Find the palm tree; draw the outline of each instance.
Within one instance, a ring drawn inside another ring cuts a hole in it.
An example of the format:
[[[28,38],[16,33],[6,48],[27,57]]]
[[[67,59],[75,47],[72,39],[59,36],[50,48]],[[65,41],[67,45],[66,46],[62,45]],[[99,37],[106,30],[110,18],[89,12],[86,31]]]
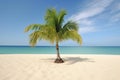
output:
[[[71,39],[76,41],[81,44],[82,44],[82,39],[80,35],[78,33],[78,27],[77,23],[72,21],[68,21],[68,22],[64,24],[63,21],[64,23],[64,16],[66,15],[66,11],[65,10],[61,10],[58,14],[57,11],[54,9],[49,9],[46,11],[45,20],[45,24],[32,24],[28,26],[25,28],[25,32],[29,32],[27,31],[32,30],[34,31],[30,34],[30,44],[31,46],[35,46],[35,44],[36,44],[38,40],[47,40],[51,42],[52,43],[56,43],[57,56],[57,60],[56,58],[55,63],[62,63],[64,62],[60,56],[59,51],[59,45],[58,43],[64,40],[66,40]]]

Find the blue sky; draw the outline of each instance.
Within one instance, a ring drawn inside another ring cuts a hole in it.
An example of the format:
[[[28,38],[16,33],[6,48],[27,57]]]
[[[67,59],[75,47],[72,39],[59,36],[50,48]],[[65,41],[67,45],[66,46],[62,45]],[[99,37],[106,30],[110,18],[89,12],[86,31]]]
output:
[[[24,28],[30,24],[39,23],[44,23],[44,17],[45,13],[48,8],[56,8],[59,12],[59,10],[64,9],[67,11],[67,15],[65,17],[65,21],[72,20],[76,21],[79,25],[79,35],[80,33],[83,39],[83,46],[120,46],[120,0],[0,0],[0,45],[29,45],[29,36],[28,38],[29,33],[24,33]],[[59,45],[68,46],[77,46],[78,44],[76,42],[69,40],[68,41],[64,41]],[[49,42],[45,41],[39,41],[37,45],[42,46],[47,46],[51,45]]]

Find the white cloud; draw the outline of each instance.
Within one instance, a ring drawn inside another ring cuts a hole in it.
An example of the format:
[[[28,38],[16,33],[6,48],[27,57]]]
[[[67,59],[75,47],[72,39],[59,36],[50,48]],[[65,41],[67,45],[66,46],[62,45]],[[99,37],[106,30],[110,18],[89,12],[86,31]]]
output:
[[[111,13],[110,20],[110,21],[112,24],[116,22],[120,21],[120,1],[115,3],[114,3],[112,7],[111,8],[110,15]]]
[[[93,25],[93,21],[91,20],[86,19],[82,19],[82,21],[81,19],[79,23],[85,25]]]
[[[111,4],[113,0],[93,0],[93,1],[88,4],[87,3],[87,8],[82,11],[80,11],[72,15],[69,19],[70,20],[76,21],[77,22],[81,24],[79,25],[84,25],[84,27],[81,27],[79,31],[81,33],[85,33],[92,32],[96,31],[96,28],[92,26],[94,26],[94,20],[88,18],[90,18],[100,14],[104,11],[105,11],[106,8]]]
[[[116,14],[111,17],[111,22],[116,22],[120,21],[120,13],[118,13]]]
[[[81,12],[79,12],[71,16],[69,19],[75,21],[79,22],[79,20],[88,18],[92,17],[101,13],[105,10],[105,8],[109,6],[113,0],[93,0],[93,2],[89,3],[88,8]]]
[[[79,29],[79,33],[82,34],[90,32],[95,32],[96,31],[95,27],[90,26],[88,27],[82,27]]]
[[[71,20],[79,22],[77,21],[88,18],[94,16],[102,11],[100,9],[102,8],[95,8],[93,9],[89,9],[85,11],[78,13],[74,15],[70,18]]]

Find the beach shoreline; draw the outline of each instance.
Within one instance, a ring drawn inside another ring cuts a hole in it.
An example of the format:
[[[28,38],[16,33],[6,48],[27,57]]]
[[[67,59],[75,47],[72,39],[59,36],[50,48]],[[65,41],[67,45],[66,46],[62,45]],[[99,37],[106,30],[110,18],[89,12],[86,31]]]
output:
[[[54,61],[56,58],[56,54],[0,54],[0,80],[120,80],[119,73],[120,75],[120,55],[101,55],[79,54],[61,54],[61,56],[65,62],[60,64],[54,63]]]

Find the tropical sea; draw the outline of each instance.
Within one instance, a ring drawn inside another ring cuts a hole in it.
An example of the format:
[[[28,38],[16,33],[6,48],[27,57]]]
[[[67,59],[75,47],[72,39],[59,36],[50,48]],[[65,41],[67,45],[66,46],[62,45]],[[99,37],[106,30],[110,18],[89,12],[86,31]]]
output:
[[[106,54],[115,55],[120,55],[120,46],[62,46],[58,47],[60,48],[60,53],[63,54],[103,54],[108,55]],[[0,54],[56,54],[56,50],[55,46],[38,46],[34,47],[26,46],[0,46]]]

